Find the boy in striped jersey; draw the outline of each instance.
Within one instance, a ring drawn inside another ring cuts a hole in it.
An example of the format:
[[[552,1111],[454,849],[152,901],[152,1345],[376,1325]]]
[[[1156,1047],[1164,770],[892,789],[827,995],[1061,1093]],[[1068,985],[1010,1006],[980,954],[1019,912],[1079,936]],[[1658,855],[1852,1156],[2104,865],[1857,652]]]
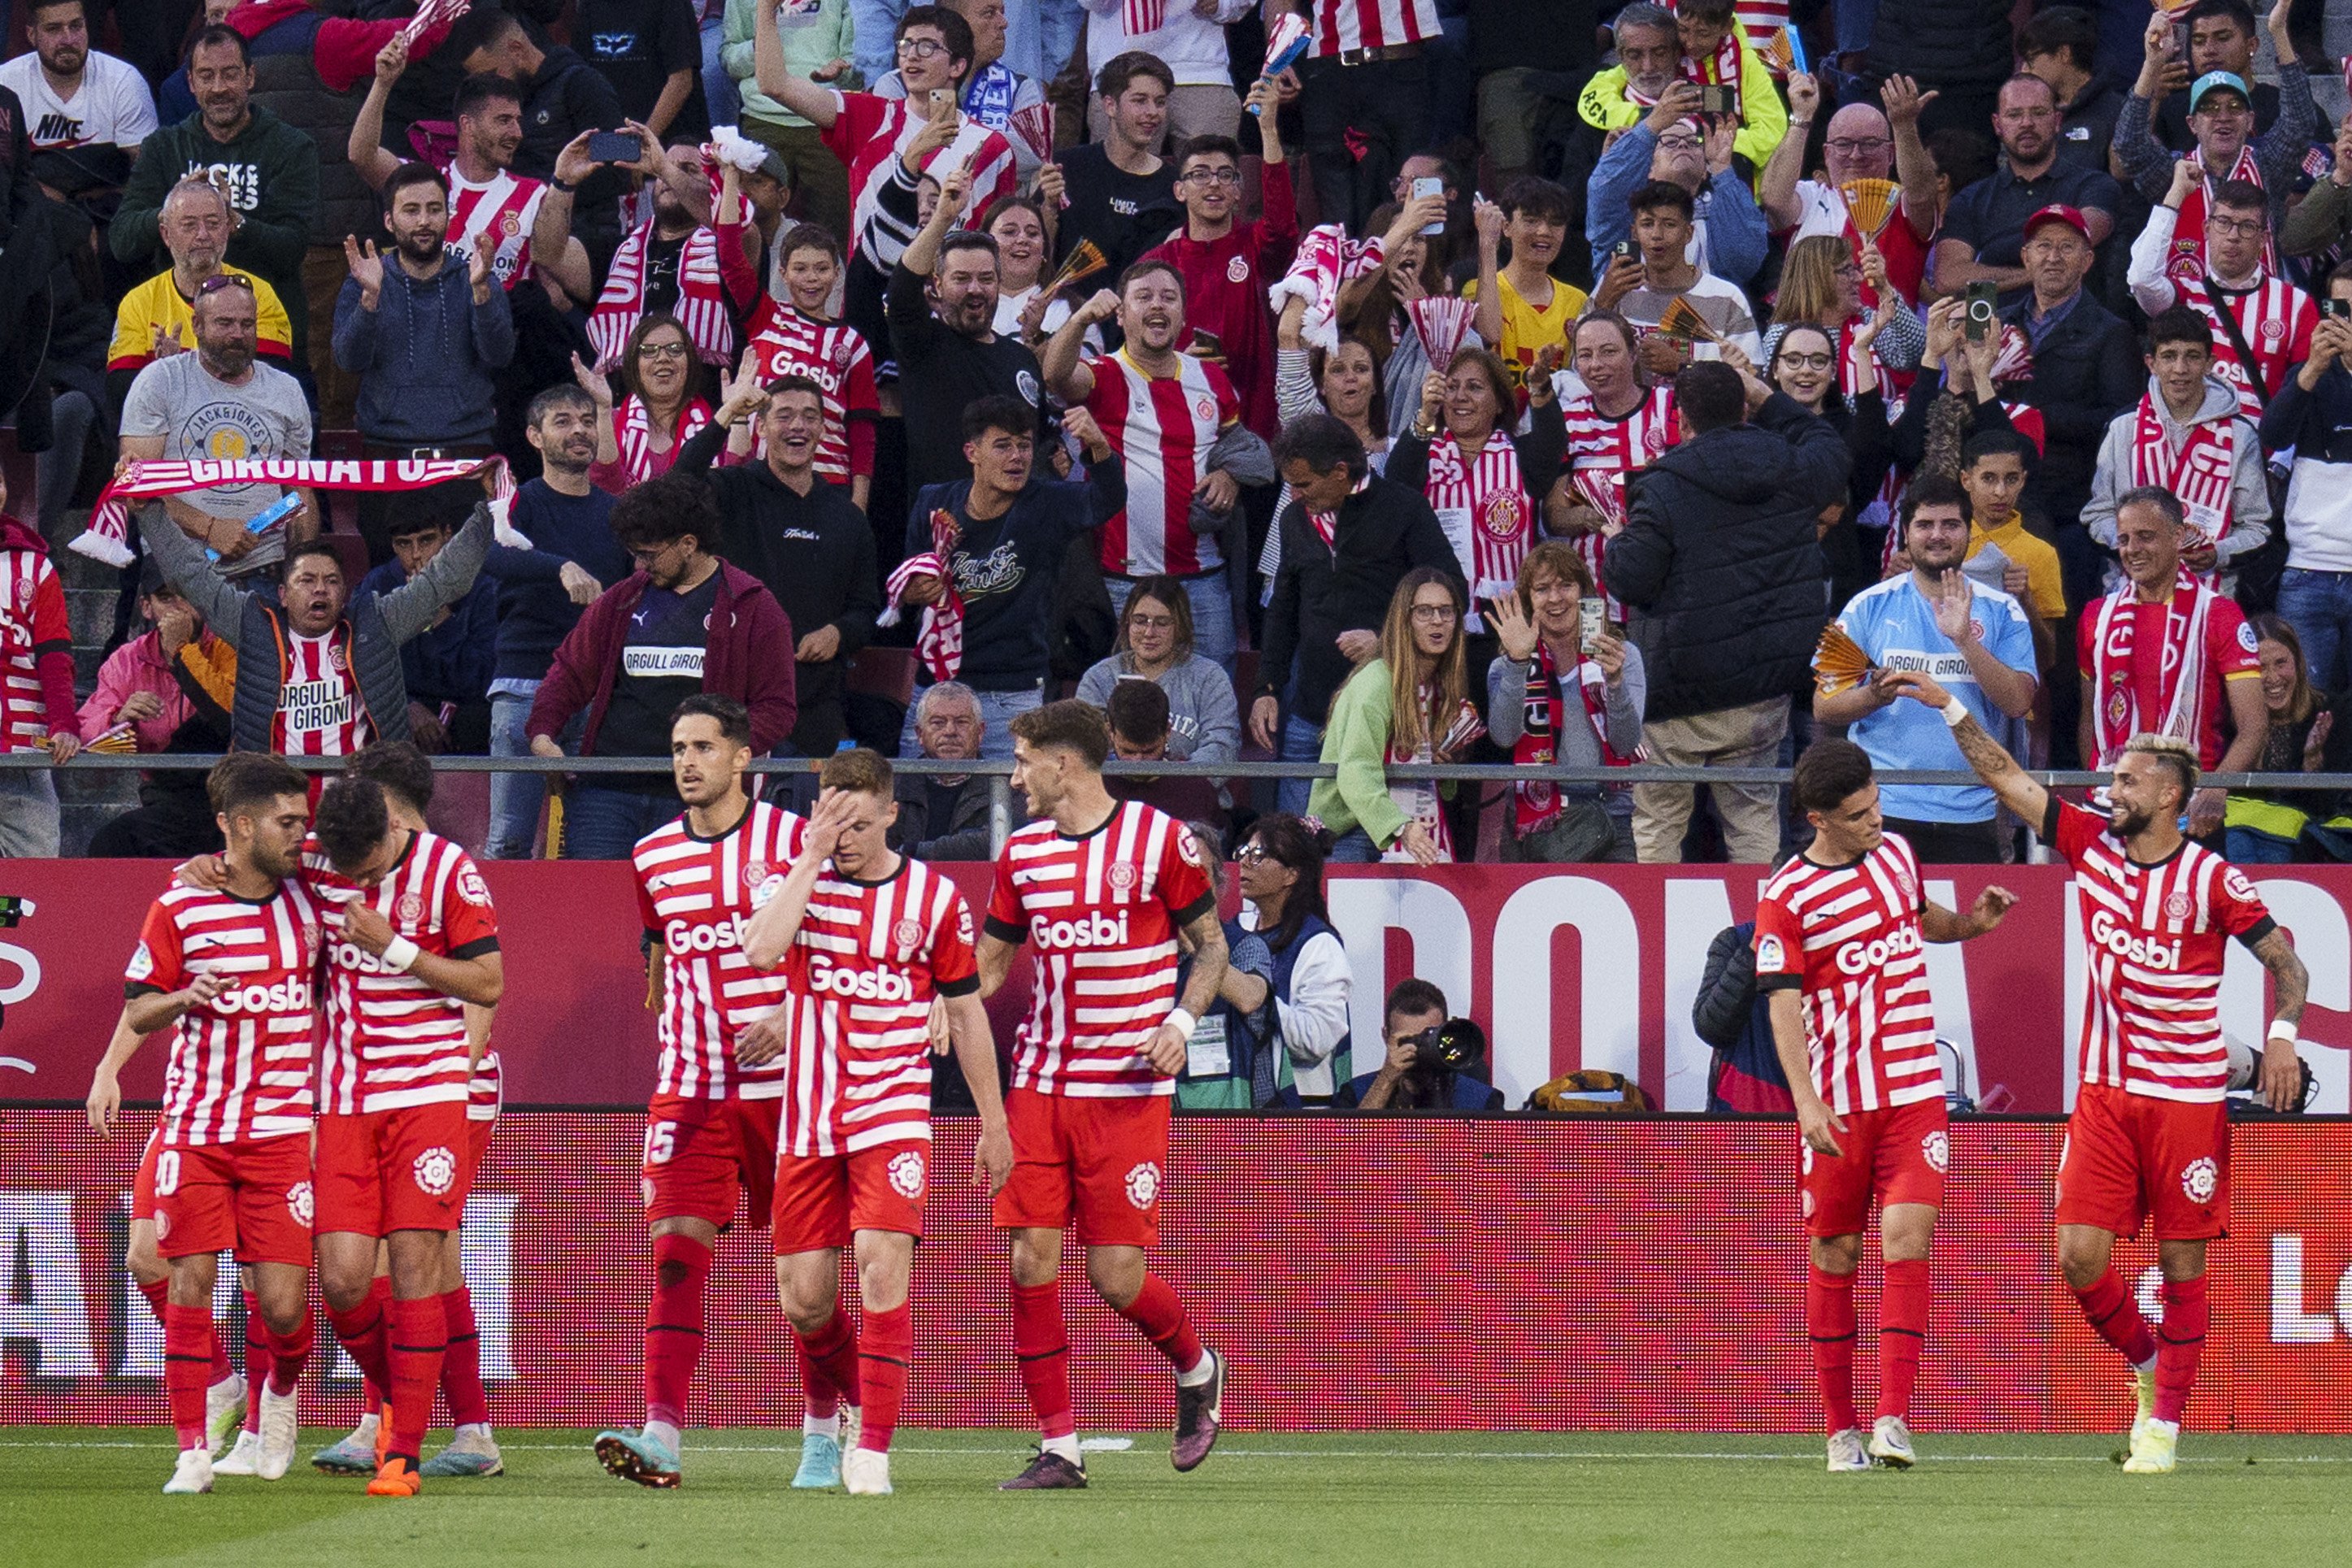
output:
[[[751,761],[751,716],[739,701],[700,693],[677,705],[671,723],[673,777],[686,812],[637,841],[633,855],[648,964],[658,954],[661,1058],[647,1115],[642,1176],[656,1270],[646,1330],[646,1421],[639,1431],[604,1430],[593,1441],[598,1458],[613,1475],[660,1490],[679,1485],[682,1415],[702,1345],[713,1245],[746,1198],[752,1224],[765,1223],[771,1207],[783,1073],[782,975],[759,975],[742,950],[747,922],[773,895],[800,853],[807,825],[799,816],[746,794],[743,777]],[[848,1319],[835,1312],[802,1358],[811,1412],[797,1486],[831,1486],[839,1479],[840,1405],[856,1405],[857,1355]]]
[[[2168,736],[2138,734],[2116,756],[2105,813],[2062,802],[2032,778],[1928,675],[1908,672],[1896,680],[1903,694],[1943,713],[1965,758],[1999,799],[2071,864],[2085,959],[2079,1085],[2056,1183],[2056,1250],[2060,1269],[2093,1329],[2132,1364],[2137,1406],[2126,1471],[2167,1474],[2176,1467],[2178,1435],[2210,1318],[2204,1271],[2208,1241],[2225,1233],[2229,1208],[2229,1126],[2223,1101],[2228,1062],[2218,1012],[2226,939],[2234,936],[2261,960],[2275,985],[2274,1011],[2259,1071],[2259,1098],[2280,1113],[2300,1103],[2301,1068],[2294,1047],[2309,980],[2305,968],[2244,874],[2183,834],[2180,823],[2199,784],[2199,756],[2189,742]],[[2115,1239],[2137,1235],[2144,1221],[2153,1224],[2164,1284],[2162,1322],[2153,1335],[2110,1259]]]
[[[1963,941],[1998,926],[2015,897],[1998,886],[1986,888],[1965,916],[1927,901],[1910,844],[1885,831],[1869,757],[1852,741],[1818,740],[1799,760],[1792,781],[1797,803],[1816,832],[1812,844],[1776,873],[1759,901],[1755,937],[1758,988],[1769,995],[1775,1046],[1793,1096],[1801,1138],[1802,1207],[1811,1249],[1806,1315],[1825,1412],[1831,1472],[1907,1468],[1915,1461],[1906,1416],[1930,1311],[1928,1255],[1947,1172],[1949,1142],[1922,943]],[[1885,1279],[1880,1325],[1881,1389],[1866,1452],[1853,1400],[1854,1278],[1874,1193],[1878,1199]]]
[[[854,1243],[866,1333],[857,1360],[862,1420],[858,1440],[841,1464],[845,1491],[868,1495],[890,1492],[888,1450],[914,1352],[908,1284],[930,1172],[929,1020],[937,1002],[982,1120],[973,1181],[1002,1190],[1013,1164],[990,1026],[980,1000],[971,915],[951,882],[889,848],[885,836],[898,817],[891,767],[877,752],[858,747],[826,758],[819,776],[822,793],[789,874],[744,931],[744,952],[756,970],[784,969],[787,1045],[772,1223],[780,1296],[796,1335],[810,1348],[837,1318],[841,1250]]]
[[[299,880],[308,799],[303,776],[278,758],[239,752],[214,768],[207,786],[226,845],[218,889],[175,884],[152,905],[126,974],[122,1025],[100,1072],[108,1088],[142,1036],[175,1026],[155,1155],[153,1226],[171,1275],[164,1309],[166,1385],[181,1451],[166,1493],[205,1493],[214,1485],[205,1392],[214,1359],[212,1310],[218,1250],[234,1245],[268,1333],[273,1371],[261,1389],[261,1451],[255,1472],[270,1480],[284,1476],[297,1438],[296,1387],[311,1346],[307,1290],[312,1207],[310,1044],[317,1006],[313,982],[323,924],[320,907]],[[109,1122],[120,1091],[103,1109]]]
[[[1002,855],[978,956],[983,998],[1002,987],[1022,943],[1034,942],[1032,1012],[1019,1030],[1013,1090],[1006,1096],[1015,1166],[993,1207],[996,1228],[1009,1233],[1016,1357],[1042,1434],[1038,1458],[1003,1490],[1082,1489],[1087,1483],[1075,1428],[1058,1284],[1065,1233],[1074,1223],[1095,1291],[1167,1357],[1177,1374],[1178,1412],[1171,1460],[1181,1472],[1200,1465],[1217,1439],[1227,1367],[1224,1356],[1204,1349],[1174,1291],[1146,1267],[1145,1249],[1156,1242],[1174,1082],[1198,1020],[1215,999],[1229,962],[1213,893],[1185,825],[1143,804],[1113,800],[1100,776],[1110,737],[1098,709],[1064,700],[1014,716],[1014,781],[1038,819],[1013,835]],[[1194,960],[1180,1004],[1175,986],[1180,938]]]

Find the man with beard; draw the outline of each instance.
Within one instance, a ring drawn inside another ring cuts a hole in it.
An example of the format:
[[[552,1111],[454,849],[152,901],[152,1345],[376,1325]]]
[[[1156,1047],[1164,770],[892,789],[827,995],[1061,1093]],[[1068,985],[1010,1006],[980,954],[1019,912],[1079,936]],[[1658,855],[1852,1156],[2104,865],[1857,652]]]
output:
[[[2021,252],[2030,239],[2027,220],[2054,205],[2079,210],[2088,246],[2095,248],[2109,237],[2122,203],[2122,191],[2105,172],[2059,158],[2059,108],[2054,91],[2042,78],[2021,73],[2000,87],[1993,128],[2005,156],[2003,168],[1959,191],[1947,210],[1935,255],[1936,296],[1960,296],[1969,283],[1990,281],[2003,293],[2026,288],[2033,281]]]
[[[626,129],[625,112],[618,92],[604,75],[567,47],[555,44],[542,49],[519,18],[507,10],[477,6],[453,26],[443,48],[472,76],[498,76],[515,93],[520,104],[513,166],[519,173],[541,180],[553,179],[560,153],[585,131]],[[600,170],[580,183],[577,221],[572,225],[599,271],[606,266],[621,237],[619,208],[623,175],[616,170]]]
[[[639,127],[641,155],[635,167],[646,174],[653,214],[621,242],[588,322],[587,332],[600,366],[617,364],[638,321],[648,315],[670,315],[680,324],[702,363],[723,367],[733,361],[743,319],[761,297],[758,272],[744,251],[745,216],[739,169],[723,162],[720,189],[714,199],[708,183],[700,148],[685,142],[664,149],[650,131]],[[575,184],[592,171],[585,132],[558,158],[557,182]]]
[[[80,198],[117,185],[128,173],[144,138],[157,130],[156,106],[145,80],[130,62],[90,48],[85,0],[39,0],[27,7],[26,35],[33,48],[0,65],[0,86],[15,91],[26,116],[37,178],[65,194]]]
[[[1033,411],[1027,435],[1039,434],[1042,391],[1038,360],[1024,344],[993,330],[999,288],[997,245],[989,235],[957,227],[972,186],[969,166],[947,173],[936,209],[891,270],[887,308],[908,440],[907,486],[909,492],[972,476],[962,429],[965,411],[982,399],[1010,396]],[[918,507],[917,519],[928,519],[928,510]],[[928,549],[928,522],[920,529]]]
[[[1900,511],[1902,538],[1913,569],[1856,595],[1840,614],[1839,624],[1869,656],[1874,678],[1832,695],[1816,695],[1812,708],[1818,725],[1843,725],[1876,769],[1950,771],[1965,766],[1949,732],[1916,706],[1899,702],[1898,678],[1911,671],[1932,674],[1987,728],[2026,716],[2039,688],[2031,620],[2014,596],[1971,581],[1961,570],[1970,537],[1969,500],[1954,481],[1938,475],[1922,475],[1906,491]],[[1885,829],[1906,839],[1922,862],[1992,863],[1999,860],[1991,791],[1983,788],[1885,784],[1879,790]]]
[[[121,455],[130,461],[236,461],[309,458],[311,440],[310,414],[300,386],[288,371],[257,361],[257,300],[251,280],[240,273],[222,272],[200,284],[191,308],[196,350],[167,354],[139,371],[122,405]],[[317,502],[307,487],[298,489],[299,507],[256,535],[246,523],[279,504],[283,493],[276,484],[258,482],[210,487],[163,499],[165,511],[191,538],[205,542],[232,580],[271,569],[284,559],[288,545],[315,538],[320,522]]]
[[[1813,77],[1800,71],[1790,76],[1790,128],[1759,176],[1759,201],[1774,231],[1786,235],[1789,242],[1815,235],[1843,235],[1860,264],[1865,241],[1874,241],[1887,265],[1889,280],[1908,302],[1916,300],[1937,218],[1937,172],[1917,129],[1921,109],[1934,97],[1906,77],[1890,77],[1880,92],[1885,111],[1867,103],[1847,103],[1832,115],[1823,146],[1827,180],[1802,179],[1810,128],[1820,104],[1820,89]],[[1851,181],[1893,177],[1901,183],[1900,205],[1875,235],[1864,235],[1853,222],[1843,191]],[[1864,306],[1875,308],[1874,292],[1864,290]]]
[[[352,272],[336,304],[333,350],[337,365],[362,377],[355,413],[367,456],[376,458],[443,457],[488,453],[499,413],[494,372],[509,364],[516,353],[516,331],[506,292],[495,285],[491,250],[481,245],[462,259],[447,249],[448,188],[441,174],[424,163],[408,163],[394,172],[385,185],[386,227],[396,246],[389,267],[374,243],[346,236],[346,256]],[[358,517],[373,564],[390,559],[389,519],[393,496],[363,491]]]
[[[137,374],[158,357],[194,346],[192,318],[196,291],[212,277],[225,273],[246,278],[251,285],[257,312],[257,352],[280,363],[289,361],[291,330],[286,311],[273,287],[248,271],[225,266],[222,258],[236,219],[225,193],[211,182],[193,177],[180,181],[165,197],[159,225],[172,267],[127,292],[117,308],[115,329],[107,361],[109,395],[119,409]]]
[[[268,281],[290,316],[293,362],[305,364],[306,315],[302,267],[320,189],[319,153],[310,137],[250,99],[253,78],[246,39],[230,27],[211,26],[199,32],[187,57],[188,83],[199,104],[198,113],[146,137],[108,233],[113,256],[125,264],[159,265],[164,258],[160,225],[163,199],[179,181],[193,176],[221,185],[239,217],[226,258]]]

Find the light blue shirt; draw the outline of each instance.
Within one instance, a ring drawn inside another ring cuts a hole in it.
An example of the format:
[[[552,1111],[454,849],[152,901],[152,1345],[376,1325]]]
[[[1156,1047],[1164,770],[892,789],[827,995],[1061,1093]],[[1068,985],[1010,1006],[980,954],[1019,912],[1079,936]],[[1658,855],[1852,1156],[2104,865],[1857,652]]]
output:
[[[1965,657],[1935,625],[1934,609],[1907,573],[1874,585],[1851,600],[1839,622],[1877,667],[1924,671],[1966,705],[1979,724],[1998,736],[2011,722],[1992,703],[1969,669]],[[1905,699],[1874,712],[1850,725],[1849,735],[1878,769],[1969,769],[1942,715]],[[1993,818],[1996,800],[1983,786],[1883,785],[1880,810],[1887,818],[1941,823],[1980,823]],[[2030,675],[2036,674],[2031,623],[2018,600],[2005,592],[1974,583],[1972,612],[1980,643],[2002,664]]]

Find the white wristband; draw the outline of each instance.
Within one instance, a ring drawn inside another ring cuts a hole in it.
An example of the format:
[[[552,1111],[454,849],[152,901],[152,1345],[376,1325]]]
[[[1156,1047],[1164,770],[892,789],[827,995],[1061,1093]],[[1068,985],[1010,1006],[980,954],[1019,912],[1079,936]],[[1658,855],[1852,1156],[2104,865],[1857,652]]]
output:
[[[2272,1040],[2283,1040],[2291,1046],[2297,1043],[2299,1037],[2296,1025],[2284,1019],[2273,1019],[2269,1025],[2267,1037]]]
[[[421,950],[415,943],[404,937],[394,936],[389,940],[379,960],[387,967],[399,972],[408,972],[421,955]]]
[[[1164,1021],[1164,1027],[1174,1027],[1188,1043],[1193,1035],[1198,1020],[1194,1016],[1181,1007],[1172,1010]]]
[[[1965,706],[1956,695],[1949,698],[1941,711],[1943,720],[1949,728],[1956,729],[1971,716]]]

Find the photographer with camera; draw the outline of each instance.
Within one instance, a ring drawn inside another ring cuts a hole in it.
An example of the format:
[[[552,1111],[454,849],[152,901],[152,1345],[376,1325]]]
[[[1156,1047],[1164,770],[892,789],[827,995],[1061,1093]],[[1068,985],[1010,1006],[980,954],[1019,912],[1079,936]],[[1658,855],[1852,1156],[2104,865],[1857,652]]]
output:
[[[1371,1111],[1401,1110],[1461,1113],[1497,1112],[1504,1108],[1503,1095],[1487,1081],[1487,1045],[1482,1030],[1468,1019],[1449,1017],[1445,995],[1432,983],[1413,977],[1399,983],[1387,998],[1382,1029],[1387,1056],[1378,1071],[1355,1078],[1341,1087],[1333,1103],[1339,1109]]]

